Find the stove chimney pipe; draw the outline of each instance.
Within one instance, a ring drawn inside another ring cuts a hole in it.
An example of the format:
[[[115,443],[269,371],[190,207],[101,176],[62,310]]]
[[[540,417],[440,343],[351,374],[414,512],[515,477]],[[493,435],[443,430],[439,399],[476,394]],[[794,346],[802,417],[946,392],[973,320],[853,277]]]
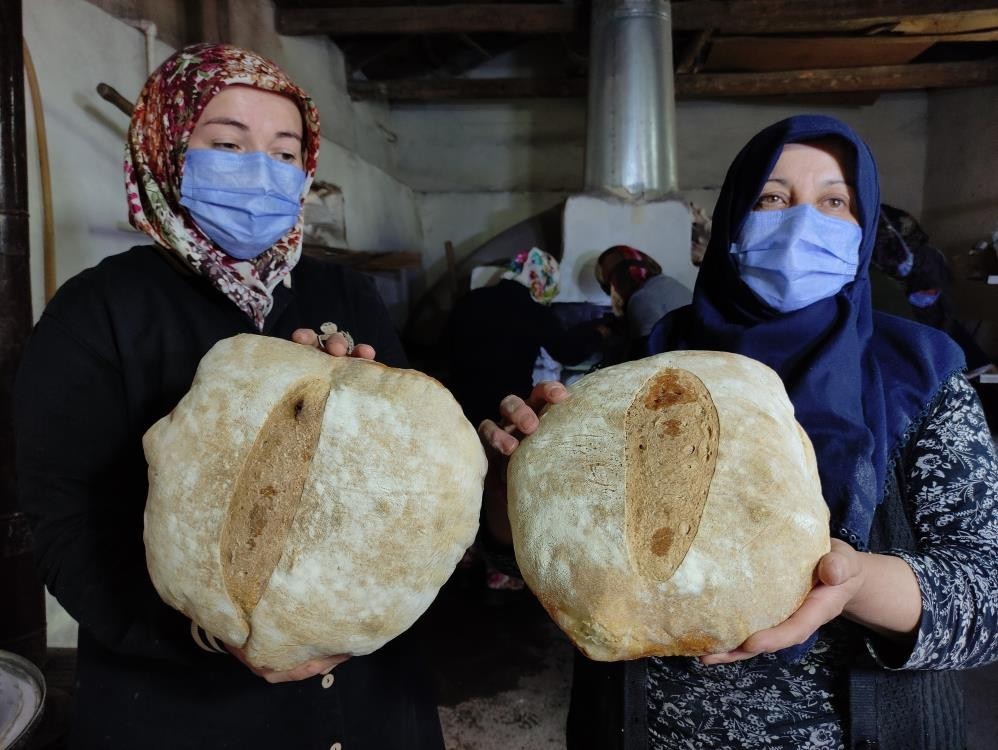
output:
[[[665,0],[594,0],[592,7],[585,184],[586,193],[609,192],[626,199],[649,201],[677,191],[674,85],[670,4]]]

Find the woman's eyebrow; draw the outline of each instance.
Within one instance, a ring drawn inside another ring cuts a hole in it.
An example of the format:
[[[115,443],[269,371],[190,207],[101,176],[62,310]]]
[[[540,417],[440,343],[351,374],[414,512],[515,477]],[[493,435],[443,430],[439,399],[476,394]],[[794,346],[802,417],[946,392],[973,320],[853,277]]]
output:
[[[289,131],[278,131],[275,136],[275,138],[291,138],[301,143],[303,139],[301,135],[297,133]]]
[[[249,127],[245,124],[233,118],[225,117],[216,117],[218,118],[213,118],[205,122],[204,124],[215,124],[232,126],[245,131],[249,131]]]

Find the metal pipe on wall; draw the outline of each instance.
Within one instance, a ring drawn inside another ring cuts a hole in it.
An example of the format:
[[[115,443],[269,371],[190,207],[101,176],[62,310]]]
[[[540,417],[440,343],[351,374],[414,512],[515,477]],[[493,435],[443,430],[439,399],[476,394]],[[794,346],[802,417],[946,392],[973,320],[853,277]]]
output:
[[[17,508],[14,469],[14,441],[12,413],[13,382],[19,360],[32,325],[29,247],[28,197],[21,0],[7,0],[0,4],[0,601],[4,614],[0,619],[0,649],[16,652],[41,665],[44,661],[46,645],[44,593],[34,569],[32,539],[26,517]]]
[[[670,4],[665,0],[594,0],[592,7],[585,182],[586,192],[612,192],[626,198],[654,199],[676,191],[678,186],[676,164],[675,107]]]

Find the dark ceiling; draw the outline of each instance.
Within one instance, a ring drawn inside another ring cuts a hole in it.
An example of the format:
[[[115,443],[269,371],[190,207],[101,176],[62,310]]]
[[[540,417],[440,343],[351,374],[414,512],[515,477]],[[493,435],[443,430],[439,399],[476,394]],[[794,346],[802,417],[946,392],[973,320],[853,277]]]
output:
[[[849,93],[964,86],[998,82],[998,2],[902,0],[674,0],[671,5],[676,92],[679,98],[766,96],[789,94]],[[584,95],[586,89],[589,1],[551,2],[504,0],[453,2],[444,0],[275,0],[276,26],[282,34],[328,34],[345,54],[351,91],[356,98],[380,96],[396,101],[426,101]],[[516,77],[468,78],[468,72],[510,51],[518,61]]]

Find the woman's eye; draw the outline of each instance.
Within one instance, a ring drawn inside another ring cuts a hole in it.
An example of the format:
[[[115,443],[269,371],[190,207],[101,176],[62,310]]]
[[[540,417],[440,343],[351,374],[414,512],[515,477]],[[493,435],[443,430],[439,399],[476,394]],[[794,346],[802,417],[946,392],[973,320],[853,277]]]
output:
[[[292,153],[286,152],[281,153],[277,154],[277,158],[281,161],[289,163],[293,163],[297,161],[297,155]]]
[[[233,143],[225,142],[215,142],[213,145],[214,148],[221,150],[238,150],[238,145]]]
[[[786,201],[783,196],[776,194],[764,194],[758,199],[755,209],[776,209],[784,207]]]
[[[826,205],[835,210],[840,210],[847,209],[848,205],[847,201],[839,197],[830,197],[826,199]]]

